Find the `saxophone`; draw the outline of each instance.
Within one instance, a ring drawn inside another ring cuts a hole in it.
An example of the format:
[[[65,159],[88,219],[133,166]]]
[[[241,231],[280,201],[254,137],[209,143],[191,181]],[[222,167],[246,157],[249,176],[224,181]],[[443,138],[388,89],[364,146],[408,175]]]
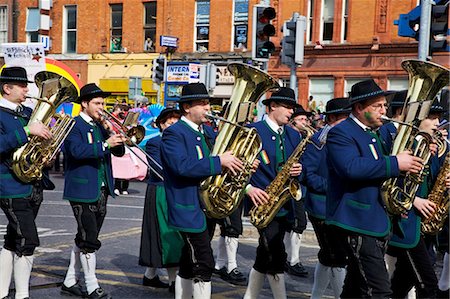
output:
[[[443,164],[441,168],[431,191],[428,196],[428,199],[436,204],[436,208],[435,211],[431,217],[423,219],[421,225],[421,231],[426,234],[437,234],[443,227],[447,217],[449,216],[449,203],[450,195],[446,187],[445,182],[446,178],[450,171],[450,154],[447,153]]]
[[[43,166],[53,159],[61,146],[64,140],[68,135],[75,122],[69,115],[61,115],[56,113],[57,107],[65,101],[73,101],[78,95],[78,90],[69,80],[53,72],[42,71],[36,74],[35,78],[35,82],[41,92],[39,98],[31,97],[39,100],[34,110],[28,123],[39,121],[45,125],[50,127],[50,131],[53,137],[52,139],[46,140],[38,136],[32,136],[28,143],[25,144],[14,152],[11,167],[17,178],[26,183],[41,179]]]
[[[305,126],[303,130],[306,134],[305,138],[298,144],[294,151],[278,173],[275,178],[265,190],[265,192],[269,195],[269,199],[268,203],[252,207],[249,213],[251,222],[256,228],[261,229],[265,228],[273,219],[284,204],[293,197],[296,200],[300,200],[302,195],[299,183],[297,179],[290,176],[290,170],[295,163],[297,163],[304,152],[306,147],[314,133],[314,131],[310,126]]]
[[[444,87],[449,84],[449,69],[434,63],[415,60],[407,60],[402,62],[402,67],[408,72],[409,78],[409,86],[402,117],[393,145],[390,155],[394,156],[406,150],[410,150],[414,156],[422,158],[424,166],[427,164],[431,156],[429,148],[430,143],[433,143],[433,136],[425,132],[420,132],[418,128],[421,121],[427,117],[433,101],[438,92]],[[424,167],[418,174],[407,173],[400,173],[399,177],[387,179],[381,186],[381,195],[388,212],[393,215],[397,215],[407,213],[411,208],[418,188],[423,181],[425,174]]]
[[[243,162],[245,168],[239,174],[234,175],[229,171],[225,171],[219,175],[211,176],[200,183],[200,197],[205,207],[207,216],[214,218],[224,218],[231,214],[239,205],[244,195],[245,187],[248,183],[252,173],[253,163],[260,151],[262,146],[261,139],[254,128],[247,128],[238,124],[239,108],[242,103],[255,103],[268,89],[278,88],[279,86],[275,79],[266,73],[254,67],[241,63],[230,63],[228,68],[235,78],[235,84],[230,99],[228,111],[226,119],[216,118],[223,121],[220,126],[218,135],[213,149],[211,154],[215,156],[231,150],[235,156]]]

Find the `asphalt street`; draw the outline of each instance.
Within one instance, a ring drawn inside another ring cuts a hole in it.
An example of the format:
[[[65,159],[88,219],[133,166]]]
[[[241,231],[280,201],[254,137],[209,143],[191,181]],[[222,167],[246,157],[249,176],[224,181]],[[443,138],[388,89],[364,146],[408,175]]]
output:
[[[107,215],[102,229],[100,238],[102,246],[97,255],[97,275],[100,285],[114,298],[174,298],[168,291],[142,286],[144,268],[138,265],[140,238],[145,190],[146,184],[142,182],[130,182],[129,195],[109,199]],[[62,194],[64,179],[61,173],[52,173],[51,177],[56,186],[55,190],[45,191],[44,200],[36,220],[41,244],[36,251],[34,265],[31,280],[31,298],[67,298],[60,294],[60,289],[69,261],[71,248],[76,231],[76,224],[69,203],[62,199]],[[286,285],[289,298],[309,298],[313,280],[314,267],[317,261],[317,255],[318,247],[312,230],[309,226],[304,235],[300,254],[302,262],[309,273],[308,278],[302,278],[286,275]],[[253,264],[257,243],[257,231],[245,220],[244,234],[240,241],[238,252],[238,266],[247,276]],[[245,292],[245,287],[231,285],[217,277],[213,277],[212,288],[213,298],[242,298]],[[0,245],[2,244],[7,222],[5,215],[0,210]],[[259,298],[273,298],[267,280]],[[168,277],[164,269],[158,272],[164,281]],[[332,298],[330,288],[326,293],[328,298]],[[217,245],[215,239],[212,244],[214,250]]]

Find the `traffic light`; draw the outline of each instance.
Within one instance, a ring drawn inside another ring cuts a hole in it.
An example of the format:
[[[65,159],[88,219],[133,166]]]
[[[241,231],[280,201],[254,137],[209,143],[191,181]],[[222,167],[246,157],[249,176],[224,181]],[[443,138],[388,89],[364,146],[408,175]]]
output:
[[[157,84],[161,84],[164,80],[165,61],[166,61],[164,56],[160,56],[160,57],[153,59],[152,76],[152,81]]]
[[[296,65],[300,65],[303,63],[304,53],[304,35],[306,28],[306,18],[303,16],[297,16],[299,15],[293,17],[293,20],[287,21],[283,24],[283,35],[282,44],[281,61],[282,63],[292,67]]]
[[[275,9],[269,6],[255,5],[253,8],[253,22],[252,57],[253,60],[262,61],[268,61],[270,55],[275,49],[274,43],[269,40],[271,36],[275,35],[275,27],[271,24],[271,20],[275,18],[276,14]]]
[[[398,35],[404,37],[408,37],[415,38],[417,41],[419,38],[419,28],[421,11],[421,7],[417,6],[407,14],[400,14],[398,20],[394,20],[394,25],[398,25]]]
[[[448,12],[449,10],[448,5],[434,5],[432,8],[430,27],[430,53],[436,52],[449,51],[449,46],[447,41],[448,29]]]

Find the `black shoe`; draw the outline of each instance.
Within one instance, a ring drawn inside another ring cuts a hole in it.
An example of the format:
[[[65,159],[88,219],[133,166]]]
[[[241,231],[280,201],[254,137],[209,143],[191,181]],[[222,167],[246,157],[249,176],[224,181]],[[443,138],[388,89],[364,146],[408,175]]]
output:
[[[290,262],[286,262],[286,268],[285,272],[292,275],[302,277],[307,277],[308,275],[308,273],[304,267],[300,262],[292,266],[288,263]]]
[[[155,277],[151,279],[147,278],[144,274],[143,280],[143,284],[144,286],[148,286],[156,288],[169,288],[169,286],[167,283],[161,282],[158,276],[155,276]]]
[[[239,285],[243,286],[247,285],[247,278],[240,272],[238,268],[234,268],[230,273],[226,273],[222,275],[221,276],[222,279],[230,283],[235,285]]]
[[[436,298],[449,298],[449,289],[445,290],[447,291],[441,291],[443,290],[438,289],[436,294]]]
[[[169,293],[175,294],[175,282],[172,282],[169,287],[168,289]]]
[[[99,288],[95,289],[92,293],[87,296],[87,298],[92,299],[102,298],[107,299],[111,299],[111,296],[106,293],[100,286]]]
[[[221,267],[223,268],[219,269],[214,268],[213,273],[214,274],[220,276],[218,277],[222,277],[222,276],[227,274],[227,270],[226,267]]]
[[[71,296],[83,297],[87,296],[87,292],[83,291],[83,290],[80,284],[77,281],[77,283],[70,287],[68,287],[63,284],[62,283],[61,290],[61,294]]]
[[[2,298],[0,299],[13,299],[8,295]]]

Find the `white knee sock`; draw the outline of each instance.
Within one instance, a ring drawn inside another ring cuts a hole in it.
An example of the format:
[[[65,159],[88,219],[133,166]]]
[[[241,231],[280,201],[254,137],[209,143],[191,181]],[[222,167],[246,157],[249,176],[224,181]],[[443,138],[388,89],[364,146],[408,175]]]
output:
[[[449,274],[449,254],[447,253],[445,253],[443,261],[443,266],[440,278],[438,284],[438,286],[441,291],[445,291],[449,289],[449,279],[450,281]]]
[[[184,279],[177,275],[176,277],[175,284],[175,299],[192,299],[193,293],[193,283],[191,279]]]
[[[70,262],[67,272],[65,277],[64,284],[67,287],[71,287],[76,284],[79,278],[80,270],[81,266],[80,257],[80,249],[75,245],[73,245],[73,247],[71,251]]]
[[[6,297],[8,295],[13,271],[14,259],[14,252],[8,250],[4,248],[3,247],[0,253],[0,298]]]
[[[265,274],[259,272],[253,268],[252,268],[249,275],[248,284],[244,297],[244,299],[256,299],[258,296],[263,286],[265,277]]]
[[[153,279],[156,275],[156,268],[151,267],[147,267],[145,272],[144,275],[146,277],[149,279]]]
[[[32,256],[24,256],[18,257],[20,256],[15,255],[14,260],[14,280],[16,292],[15,297],[16,299],[20,299],[29,297],[29,283],[34,257]]]
[[[239,243],[238,238],[230,237],[225,237],[225,245],[227,257],[227,269],[229,274],[233,269],[237,268],[237,257],[236,259],[238,246]]]
[[[300,262],[300,249],[302,234],[296,233],[292,231],[290,235],[290,245],[291,243],[290,252],[291,250],[289,262],[292,267]]]
[[[84,273],[85,281],[88,294],[91,294],[95,289],[99,288],[99,285],[96,276],[96,254],[94,253],[81,253],[80,255],[80,259]]]
[[[275,299],[283,299],[287,298],[286,293],[285,281],[284,274],[279,274],[273,275],[267,274],[266,277],[267,277],[272,291],[273,297]]]
[[[172,268],[167,268],[168,277],[169,283],[169,285],[173,283],[173,281],[174,283],[177,275],[178,267],[170,267]]]
[[[285,232],[284,239],[283,237],[283,242],[285,246],[285,250],[287,255],[287,261],[289,262],[291,258],[291,249],[290,234],[289,232]]]
[[[220,236],[218,240],[217,251],[216,262],[215,267],[218,271],[219,270],[226,266],[227,258],[227,254],[225,246],[225,237]]]
[[[393,256],[387,254],[386,253],[384,257],[386,266],[389,276],[390,280],[391,279],[395,270],[397,258]]]
[[[340,296],[342,292],[345,278],[346,274],[346,269],[344,268],[336,267],[332,267],[331,270],[331,279],[330,277],[331,286],[333,290],[335,297],[336,298],[340,298]]]
[[[211,282],[206,282],[201,281],[193,283],[193,299],[210,299],[211,297]]]
[[[316,265],[314,275],[314,280],[311,293],[311,298],[322,298],[327,288],[330,281],[331,272],[331,268],[327,266],[325,266],[319,262]]]

